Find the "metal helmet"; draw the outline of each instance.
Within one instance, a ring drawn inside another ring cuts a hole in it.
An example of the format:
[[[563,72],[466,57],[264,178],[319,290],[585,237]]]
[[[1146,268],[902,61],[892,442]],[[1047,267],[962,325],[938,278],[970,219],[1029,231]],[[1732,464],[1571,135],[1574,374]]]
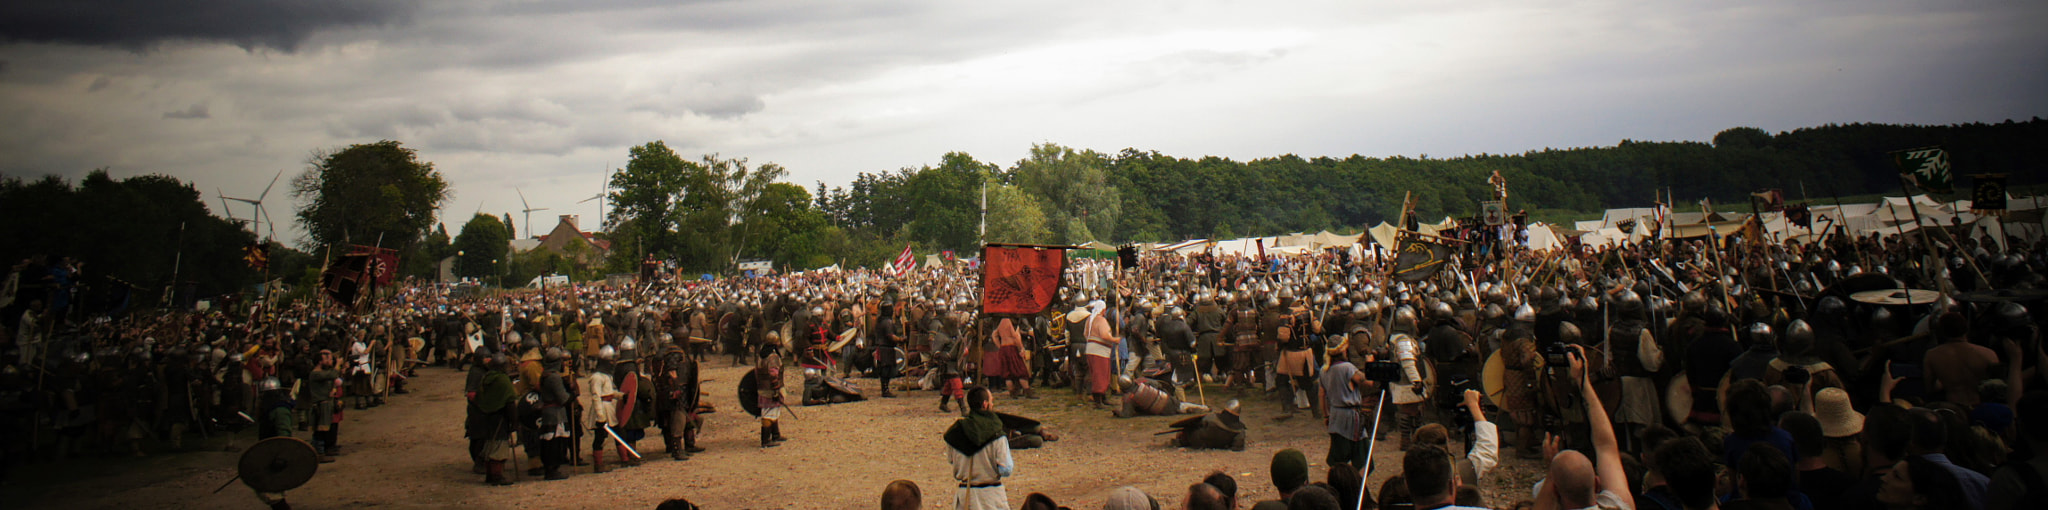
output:
[[[1645,305],[1640,295],[1632,290],[1624,290],[1614,298],[1617,311],[1625,318],[1639,318],[1645,309]]]
[[[1777,338],[1775,331],[1767,324],[1762,322],[1757,322],[1752,324],[1746,329],[1752,343],[1775,345]]]
[[[1578,311],[1582,313],[1589,313],[1598,311],[1600,307],[1598,299],[1593,296],[1589,295],[1580,299],[1578,303]]]
[[[1581,344],[1583,339],[1583,334],[1580,328],[1572,322],[1567,321],[1558,323],[1558,337],[1559,341],[1565,344]]]
[[[1439,300],[1431,303],[1429,307],[1431,314],[1434,319],[1452,319],[1455,315],[1455,310],[1449,302]]]
[[[1836,317],[1845,316],[1849,310],[1845,302],[1839,296],[1827,296],[1820,299],[1816,307],[1816,314],[1825,317]]]
[[[1115,390],[1119,392],[1135,390],[1137,383],[1127,374],[1117,376]]]
[[[637,343],[633,337],[629,336],[624,336],[618,344],[618,350],[629,355],[637,352]]]
[[[1802,319],[1795,319],[1788,323],[1779,345],[1780,353],[1788,355],[1804,355],[1812,349],[1815,338],[1815,334],[1811,326]]]
[[[1402,305],[1394,311],[1394,317],[1393,326],[1395,330],[1404,330],[1413,331],[1417,326],[1418,317],[1414,309],[1406,305]]]
[[[618,356],[618,351],[614,346],[606,345],[599,348],[597,357],[602,360],[609,361],[616,360]]]
[[[1991,310],[1991,324],[1995,333],[2006,335],[2016,335],[2023,334],[2025,329],[2033,324],[2029,311],[2021,304],[2009,301],[2000,303]]]
[[[1688,312],[1696,313],[1703,312],[1709,302],[1704,293],[1696,291],[1685,293],[1681,300],[1681,308]]]
[[[1222,404],[1221,411],[1227,414],[1235,416],[1239,415],[1241,406],[1238,399],[1230,399]]]
[[[1513,316],[1513,320],[1517,322],[1534,323],[1537,317],[1535,309],[1528,304],[1524,303],[1516,307]]]
[[[1482,312],[1483,318],[1488,321],[1497,321],[1504,317],[1506,313],[1502,307],[1497,303],[1487,303]]]

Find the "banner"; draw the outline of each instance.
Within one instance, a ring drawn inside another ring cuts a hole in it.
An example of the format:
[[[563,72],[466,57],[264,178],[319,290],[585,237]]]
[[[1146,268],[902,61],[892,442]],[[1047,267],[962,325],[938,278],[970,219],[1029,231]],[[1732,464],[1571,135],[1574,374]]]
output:
[[[1891,152],[1902,174],[1923,190],[1933,193],[1952,193],[1952,177],[1949,159],[1945,151],[1939,147],[1923,148]]]
[[[1504,202],[1498,201],[1484,201],[1480,203],[1482,212],[1481,215],[1484,224],[1490,226],[1498,226],[1507,222],[1508,215],[1505,210]]]
[[[895,276],[902,276],[908,273],[915,265],[910,243],[904,249],[889,266],[890,273]]]
[[[1039,314],[1047,310],[1056,302],[1066,264],[1065,250],[1058,249],[985,246],[981,259],[985,265],[983,276],[983,314]]]
[[[1437,273],[1448,261],[1451,254],[1449,247],[1410,236],[1404,236],[1402,240],[1398,241],[1400,248],[1396,257],[1392,277],[1403,282],[1413,282],[1426,279]]]
[[[1793,224],[1809,230],[1812,228],[1812,219],[1810,210],[1807,204],[1802,203],[1798,205],[1788,207],[1784,209],[1784,216],[1787,221]]]
[[[1751,194],[1751,196],[1756,210],[1760,212],[1778,212],[1784,209],[1784,200],[1782,191],[1778,189],[1765,189]]]
[[[364,274],[373,278],[372,283],[377,286],[387,286],[394,280],[399,269],[396,249],[390,248],[381,248],[358,245],[351,245],[349,256],[364,256],[369,258],[361,270]]]
[[[244,259],[250,266],[250,267],[259,271],[263,271],[267,269],[268,259],[268,254],[267,245],[259,241],[250,244],[244,248],[245,255]]]
[[[343,306],[353,306],[364,288],[371,284],[370,278],[366,278],[366,272],[374,256],[367,254],[352,254],[342,256],[331,262],[322,274],[321,287],[324,294]]]
[[[2001,215],[2007,208],[2006,181],[2006,174],[1979,174],[1973,176],[1974,185],[1971,212],[1980,215]]]

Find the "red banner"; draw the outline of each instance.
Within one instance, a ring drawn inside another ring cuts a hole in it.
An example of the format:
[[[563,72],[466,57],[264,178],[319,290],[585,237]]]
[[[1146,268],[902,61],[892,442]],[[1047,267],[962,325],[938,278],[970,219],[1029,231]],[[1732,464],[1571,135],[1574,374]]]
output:
[[[983,259],[985,266],[983,300],[983,314],[1041,314],[1056,302],[1066,262],[1066,250],[1016,247],[991,247],[984,248]]]
[[[351,245],[351,251],[348,255],[359,255],[370,256],[366,266],[361,272],[369,276],[373,276],[375,285],[381,287],[389,285],[395,278],[399,269],[397,251],[391,248],[381,248],[357,245]]]

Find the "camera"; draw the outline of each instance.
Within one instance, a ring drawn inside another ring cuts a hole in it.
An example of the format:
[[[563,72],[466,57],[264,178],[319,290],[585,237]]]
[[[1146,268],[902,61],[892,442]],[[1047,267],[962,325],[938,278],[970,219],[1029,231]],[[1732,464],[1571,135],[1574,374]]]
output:
[[[1562,342],[1556,342],[1543,347],[1542,352],[1547,365],[1558,367],[1563,367],[1568,366],[1571,353],[1568,345]]]
[[[1366,363],[1362,368],[1368,380],[1384,385],[1403,379],[1399,363],[1388,361],[1374,361]]]
[[[1811,376],[1808,370],[1800,366],[1792,366],[1787,368],[1783,372],[1784,380],[1788,383],[1797,385],[1809,383]]]

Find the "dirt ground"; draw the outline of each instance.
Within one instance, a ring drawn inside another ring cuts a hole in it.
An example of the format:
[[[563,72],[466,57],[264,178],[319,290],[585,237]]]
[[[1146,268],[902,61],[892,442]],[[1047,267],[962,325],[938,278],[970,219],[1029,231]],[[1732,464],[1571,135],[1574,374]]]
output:
[[[524,476],[512,487],[488,487],[470,469],[462,433],[462,374],[445,368],[422,368],[407,394],[371,410],[350,411],[340,433],[343,455],[287,497],[294,508],[650,508],[667,498],[682,497],[708,509],[847,509],[876,507],[881,489],[893,479],[908,479],[923,488],[927,508],[950,508],[954,486],[940,436],[957,415],[937,411],[937,393],[921,391],[858,403],[798,408],[784,419],[785,446],[759,449],[756,421],[738,409],[732,389],[743,369],[715,359],[706,371],[711,402],[721,411],[708,416],[700,445],[710,450],[683,462],[667,460],[657,436],[638,443],[649,460],[640,467],[593,475],[588,467],[573,468],[570,480],[546,481]],[[1162,432],[1174,417],[1116,418],[1081,403],[1068,389],[1040,390],[1038,400],[997,399],[996,409],[1041,420],[1064,437],[1042,448],[1015,451],[1016,475],[1005,480],[1013,508],[1032,492],[1042,492],[1075,509],[1100,508],[1102,498],[1118,487],[1133,485],[1158,499],[1164,508],[1178,508],[1187,487],[1214,470],[1235,476],[1242,505],[1275,497],[1268,468],[1272,453],[1285,448],[1301,449],[1310,458],[1312,479],[1322,481],[1328,440],[1318,420],[1305,413],[1281,422],[1278,403],[1246,397],[1243,410],[1250,429],[1246,452],[1191,450],[1169,447]],[[263,508],[249,489],[237,481],[214,493],[232,478],[238,452],[227,452],[228,438],[215,437],[201,451],[134,458],[91,458],[14,467],[0,493],[9,508]],[[1537,462],[1518,460],[1504,447],[1502,465],[1482,483],[1489,506],[1504,506],[1524,497],[1542,467]],[[1399,469],[1398,440],[1379,442],[1371,485],[1373,489]],[[1214,384],[1206,389],[1209,402],[1219,403],[1232,395]],[[245,446],[254,440],[253,431],[245,431],[232,445]],[[861,380],[871,393],[876,381]]]

